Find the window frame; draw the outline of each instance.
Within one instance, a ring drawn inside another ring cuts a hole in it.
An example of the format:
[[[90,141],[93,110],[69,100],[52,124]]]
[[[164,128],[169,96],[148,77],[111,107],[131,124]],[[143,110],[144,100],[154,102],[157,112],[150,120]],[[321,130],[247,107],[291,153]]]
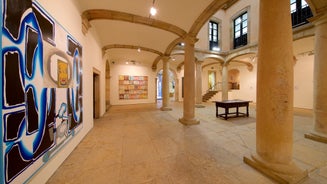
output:
[[[220,29],[220,23],[218,21],[210,20],[209,19],[208,26],[208,40],[209,50],[212,51],[219,51],[220,49],[220,33],[219,35]]]
[[[290,12],[291,14],[292,28],[298,27],[308,23],[310,22],[307,19],[313,16],[312,12],[307,2],[303,0],[290,0],[290,6],[291,8]],[[306,4],[304,5],[301,3],[305,2]],[[292,8],[293,6],[293,10]]]
[[[232,48],[235,49],[245,46],[248,44],[249,26],[249,10],[247,9],[236,15],[232,20],[233,29],[232,34],[233,44]],[[244,17],[246,14],[246,20]],[[237,36],[237,35],[239,31],[239,36]],[[236,21],[239,19],[241,21]]]

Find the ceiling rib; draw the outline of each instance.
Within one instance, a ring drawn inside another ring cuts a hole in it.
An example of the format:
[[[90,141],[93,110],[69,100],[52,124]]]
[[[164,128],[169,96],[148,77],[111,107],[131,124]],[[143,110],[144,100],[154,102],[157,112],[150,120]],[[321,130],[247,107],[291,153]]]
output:
[[[161,56],[165,55],[161,52],[150,48],[139,46],[131,45],[115,44],[110,44],[112,45],[107,45],[102,48],[102,51],[105,52],[107,50],[116,48],[127,49],[136,49],[134,50],[141,49],[143,51],[151,52],[152,53],[156,54],[160,56]]]
[[[149,26],[167,31],[177,35],[180,37],[184,36],[187,33],[184,30],[174,25],[158,20],[146,17],[144,17],[137,15],[117,11],[101,9],[91,9],[83,12],[82,15],[83,32],[85,35],[90,27],[91,27],[89,22],[93,20],[98,20],[102,19],[111,20],[117,20],[129,22],[133,23],[146,25]]]

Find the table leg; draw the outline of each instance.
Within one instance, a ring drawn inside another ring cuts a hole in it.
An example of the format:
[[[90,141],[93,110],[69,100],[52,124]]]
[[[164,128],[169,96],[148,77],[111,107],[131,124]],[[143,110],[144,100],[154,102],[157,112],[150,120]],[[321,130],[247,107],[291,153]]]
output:
[[[247,117],[249,117],[249,105],[247,105],[246,108],[247,113]]]
[[[236,115],[238,118],[239,114],[239,106],[237,106],[236,109]]]
[[[216,117],[218,117],[218,106],[216,106]]]
[[[230,109],[226,107],[225,110],[225,118],[223,119],[227,120],[228,118],[229,110]]]

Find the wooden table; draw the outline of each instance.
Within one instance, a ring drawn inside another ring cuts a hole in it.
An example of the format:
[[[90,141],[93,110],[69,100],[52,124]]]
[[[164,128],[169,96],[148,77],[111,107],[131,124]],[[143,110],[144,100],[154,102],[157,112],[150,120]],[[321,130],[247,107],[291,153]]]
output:
[[[244,116],[248,117],[249,115],[249,102],[251,102],[252,101],[236,100],[226,100],[222,101],[214,101],[216,105],[216,117],[221,117],[225,119],[226,121],[228,118]],[[239,112],[239,107],[246,107],[246,111],[245,113]],[[218,112],[218,108],[220,107],[225,109],[225,112],[220,114]],[[230,107],[231,108],[236,108],[236,112],[229,112]]]

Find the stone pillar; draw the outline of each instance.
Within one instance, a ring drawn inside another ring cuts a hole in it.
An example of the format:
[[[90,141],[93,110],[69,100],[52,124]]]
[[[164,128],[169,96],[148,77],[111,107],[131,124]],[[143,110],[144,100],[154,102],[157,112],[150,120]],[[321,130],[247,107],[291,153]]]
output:
[[[228,93],[229,89],[228,82],[228,66],[227,64],[223,64],[222,69],[222,100],[228,100]]]
[[[196,103],[195,107],[199,108],[203,108],[205,107],[202,103],[202,65],[203,61],[196,60],[198,61],[194,62],[196,63]]]
[[[307,176],[307,172],[300,169],[293,163],[293,67],[292,30],[290,14],[290,4],[289,0],[260,0],[260,6],[259,37],[257,83],[257,91],[256,142],[256,153],[248,157],[244,157],[244,162],[255,168],[264,174],[276,180],[280,183],[295,183]]]
[[[184,49],[185,49],[184,74],[184,89],[183,110],[183,117],[179,119],[180,122],[185,125],[190,125],[199,124],[199,121],[195,119],[195,62],[194,49],[194,45],[197,40],[195,37],[187,36],[184,40],[185,44]]]
[[[169,99],[170,101],[169,92],[169,58],[170,57],[166,56],[162,58],[163,62],[163,66],[162,85],[162,105],[161,110],[164,111],[168,111],[172,110],[169,106]]]
[[[314,71],[314,102],[313,106],[314,120],[314,128],[312,132],[304,136],[320,142],[327,143],[327,81],[326,76],[327,68],[327,64],[326,60],[327,56],[327,11],[318,15],[311,19],[311,20],[315,26],[315,48]]]

